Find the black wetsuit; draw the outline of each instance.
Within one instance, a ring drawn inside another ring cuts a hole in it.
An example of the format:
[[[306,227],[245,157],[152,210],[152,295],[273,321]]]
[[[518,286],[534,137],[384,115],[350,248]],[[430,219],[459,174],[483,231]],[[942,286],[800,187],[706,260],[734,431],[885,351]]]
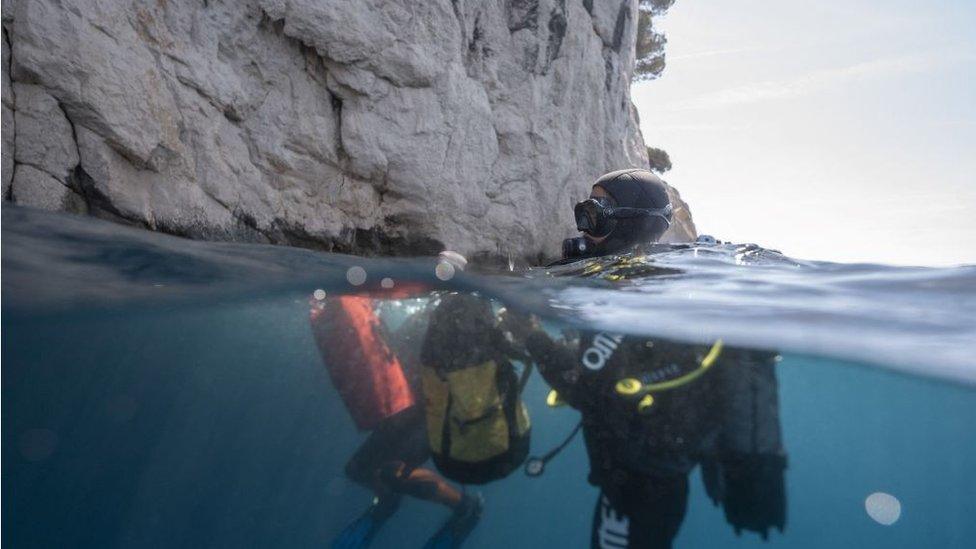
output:
[[[540,330],[528,337],[527,346],[545,379],[568,404],[581,411],[584,437],[590,462],[589,481],[601,489],[594,514],[591,542],[593,547],[669,548],[683,520],[687,504],[688,474],[698,463],[708,464],[712,482],[708,491],[718,502],[727,500],[725,456],[768,454],[782,457],[777,414],[766,405],[746,410],[740,399],[757,400],[745,391],[734,394],[725,390],[727,379],[733,372],[747,381],[757,376],[750,366],[736,367],[743,360],[741,351],[728,350],[718,364],[702,376],[678,388],[653,394],[653,403],[638,412],[639,396],[624,397],[616,389],[617,382],[625,378],[641,379],[646,385],[678,378],[696,369],[712,345],[691,345],[604,333],[584,333],[577,347],[554,342]],[[770,509],[760,509],[733,526],[764,531],[770,526],[783,526],[782,467],[772,471],[773,497],[769,500]],[[758,425],[765,439],[762,444],[726,432],[727,428],[748,429]],[[775,409],[775,377],[771,377],[772,384],[763,384],[764,399],[772,389],[772,402]],[[771,361],[767,360],[762,370],[772,375]],[[767,498],[769,488],[760,488],[759,499]],[[748,417],[732,410],[761,414]],[[749,488],[756,487],[755,479],[748,479]],[[744,452],[730,451],[737,444]],[[769,484],[764,477],[758,484]],[[753,497],[746,506],[756,504]]]
[[[378,481],[391,486],[396,491],[406,491],[399,484],[400,477],[420,466],[431,457],[427,437],[424,412],[421,406],[415,405],[400,412],[382,421],[371,433],[346,464],[345,473],[350,479],[367,488],[375,489]]]

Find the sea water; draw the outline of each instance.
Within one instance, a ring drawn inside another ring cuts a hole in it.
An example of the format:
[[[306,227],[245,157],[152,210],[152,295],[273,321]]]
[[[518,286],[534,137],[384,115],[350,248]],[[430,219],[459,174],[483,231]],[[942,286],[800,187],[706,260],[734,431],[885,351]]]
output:
[[[377,279],[424,284],[433,290],[474,291],[516,310],[541,316],[549,326],[607,330],[689,341],[718,337],[730,344],[778,350],[779,410],[786,454],[787,525],[765,540],[750,531],[737,536],[705,494],[698,471],[692,474],[688,510],[675,547],[971,547],[976,539],[976,363],[976,268],[932,269],[802,262],[752,245],[671,246],[646,255],[564,267],[482,275],[436,267],[434,260],[367,259],[273,246],[193,242],[90,219],[4,206],[2,241],[2,542],[9,547],[323,547],[368,505],[371,495],[344,477],[343,465],[367,435],[356,431],[323,366],[308,325],[308,296],[319,289],[330,295],[353,292]],[[535,479],[520,473],[476,489],[486,497],[484,514],[465,547],[587,547],[597,490],[585,481],[589,463],[579,437]],[[420,547],[449,514],[443,507],[408,499],[378,535],[373,547]],[[545,407],[546,384],[535,375],[523,395],[533,421],[532,454],[540,454],[558,444],[579,420],[575,410]]]

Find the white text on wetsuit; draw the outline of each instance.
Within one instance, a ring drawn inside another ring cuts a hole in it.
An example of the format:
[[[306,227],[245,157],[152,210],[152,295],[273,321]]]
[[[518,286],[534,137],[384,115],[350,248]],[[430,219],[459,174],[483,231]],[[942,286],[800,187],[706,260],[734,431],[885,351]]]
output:
[[[625,335],[609,335],[601,331],[594,337],[590,346],[586,349],[582,355],[582,364],[587,368],[594,371],[602,369],[615,350],[623,339]]]

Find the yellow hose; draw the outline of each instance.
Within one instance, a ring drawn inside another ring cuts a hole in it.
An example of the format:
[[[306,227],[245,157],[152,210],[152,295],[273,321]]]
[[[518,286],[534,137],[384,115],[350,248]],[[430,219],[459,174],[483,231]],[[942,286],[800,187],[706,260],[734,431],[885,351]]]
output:
[[[699,368],[680,377],[668,381],[645,385],[635,378],[627,378],[619,381],[616,385],[616,391],[621,395],[630,397],[635,395],[669,390],[677,388],[687,384],[704,374],[708,369],[712,367],[719,357],[723,348],[723,341],[720,339],[715,341],[710,350],[700,364]]]

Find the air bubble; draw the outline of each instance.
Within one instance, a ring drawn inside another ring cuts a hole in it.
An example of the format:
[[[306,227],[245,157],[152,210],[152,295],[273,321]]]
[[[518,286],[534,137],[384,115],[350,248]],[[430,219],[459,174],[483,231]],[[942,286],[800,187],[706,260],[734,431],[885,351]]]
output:
[[[447,281],[452,279],[455,274],[455,267],[451,263],[445,262],[439,262],[435,268],[435,274],[437,278],[443,281]]]
[[[882,525],[888,526],[892,525],[899,520],[901,513],[901,503],[896,497],[890,494],[882,492],[876,492],[869,495],[865,501],[865,509],[870,518]]]
[[[353,266],[348,269],[346,274],[346,278],[348,282],[352,285],[357,286],[362,285],[366,281],[367,275],[365,269],[359,266]]]
[[[320,289],[316,289],[313,293],[314,300],[315,299],[320,301],[325,299],[326,297],[326,293],[324,290]]]
[[[388,277],[386,277],[381,280],[380,285],[382,288],[387,289],[391,289],[395,286],[394,280]]]

